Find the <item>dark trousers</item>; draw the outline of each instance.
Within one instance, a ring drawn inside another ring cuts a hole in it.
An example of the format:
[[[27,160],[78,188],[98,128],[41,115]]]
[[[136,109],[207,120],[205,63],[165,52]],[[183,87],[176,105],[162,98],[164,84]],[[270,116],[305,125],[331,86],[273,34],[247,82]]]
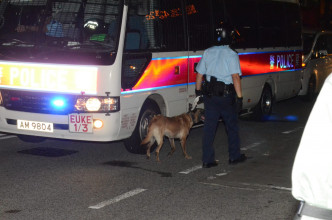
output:
[[[236,106],[234,103],[234,94],[230,94],[225,96],[213,96],[204,98],[205,118],[204,126],[203,143],[203,155],[202,159],[203,163],[212,163],[215,159],[215,150],[213,146],[214,139],[216,134],[216,129],[218,124],[218,120],[219,120],[221,116],[225,125],[228,138],[228,143],[229,159],[232,160],[240,158],[240,144],[238,124],[238,116],[236,110]]]

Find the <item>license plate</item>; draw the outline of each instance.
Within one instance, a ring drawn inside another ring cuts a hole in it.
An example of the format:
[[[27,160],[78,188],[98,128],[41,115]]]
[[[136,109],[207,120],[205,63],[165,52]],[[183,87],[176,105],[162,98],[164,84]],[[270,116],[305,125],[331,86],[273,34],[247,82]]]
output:
[[[92,133],[93,131],[93,119],[92,114],[70,114],[69,117],[69,130],[70,132],[79,133]]]
[[[27,130],[43,132],[48,132],[52,133],[53,131],[53,123],[41,122],[34,121],[22,120],[17,120],[17,129],[23,130]]]

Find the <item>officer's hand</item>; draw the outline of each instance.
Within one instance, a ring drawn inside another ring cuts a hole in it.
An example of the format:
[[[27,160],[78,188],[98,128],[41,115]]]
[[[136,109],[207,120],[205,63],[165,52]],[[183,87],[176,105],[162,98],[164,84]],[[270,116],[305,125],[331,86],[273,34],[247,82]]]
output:
[[[204,95],[202,93],[202,90],[199,90],[195,89],[195,93],[196,97]]]
[[[242,110],[243,104],[243,97],[237,97],[236,100],[236,110],[238,113]]]
[[[203,95],[202,90],[196,90],[195,88],[195,91],[196,97],[200,97],[198,103],[196,104],[200,104],[203,103]]]

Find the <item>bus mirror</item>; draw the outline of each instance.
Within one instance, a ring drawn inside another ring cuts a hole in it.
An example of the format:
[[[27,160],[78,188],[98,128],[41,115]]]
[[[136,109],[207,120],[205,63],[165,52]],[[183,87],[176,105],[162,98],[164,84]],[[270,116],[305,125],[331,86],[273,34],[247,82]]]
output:
[[[128,50],[136,50],[140,48],[140,33],[137,31],[129,31],[131,32],[127,32],[125,45],[125,49]]]
[[[327,50],[319,50],[318,54],[319,52],[318,56],[321,57],[328,55],[328,54]]]

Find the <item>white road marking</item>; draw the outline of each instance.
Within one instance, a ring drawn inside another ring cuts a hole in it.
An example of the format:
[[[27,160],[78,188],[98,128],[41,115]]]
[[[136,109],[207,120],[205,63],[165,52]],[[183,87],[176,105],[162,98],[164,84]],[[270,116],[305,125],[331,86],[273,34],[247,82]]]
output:
[[[197,170],[201,169],[202,167],[202,165],[198,165],[196,166],[195,166],[186,170],[180,172],[178,173],[184,174],[188,174]]]
[[[250,186],[263,187],[267,188],[276,189],[289,191],[293,190],[290,188],[277,186],[269,185],[253,184],[245,183],[241,183],[244,185]]]
[[[292,130],[281,132],[284,134],[289,134],[297,131],[303,129],[303,127],[299,127],[297,128],[296,128]]]
[[[254,148],[258,146],[264,142],[257,142],[252,144],[251,144],[245,147],[242,147],[241,150],[245,151],[249,149]]]
[[[100,209],[106,206],[110,205],[114,203],[116,203],[122,200],[136,195],[145,191],[147,190],[145,189],[138,188],[134,190],[133,190],[118,196],[112,199],[104,201],[96,205],[91,206],[88,208],[95,209]]]
[[[214,183],[209,183],[201,182],[202,184],[214,186],[218,186],[228,188],[233,188],[247,190],[253,191],[258,190],[274,189],[285,191],[290,191],[293,189],[291,188],[283,187],[279,186],[267,185],[256,184],[242,183],[240,185],[236,186],[226,185]]]
[[[228,174],[229,173],[218,173],[220,174],[216,174],[216,176],[224,176]]]
[[[290,191],[292,191],[292,188],[283,187],[275,186],[270,188],[276,189]]]
[[[13,138],[17,137],[14,135],[12,135],[0,134],[0,140],[8,139]]]

